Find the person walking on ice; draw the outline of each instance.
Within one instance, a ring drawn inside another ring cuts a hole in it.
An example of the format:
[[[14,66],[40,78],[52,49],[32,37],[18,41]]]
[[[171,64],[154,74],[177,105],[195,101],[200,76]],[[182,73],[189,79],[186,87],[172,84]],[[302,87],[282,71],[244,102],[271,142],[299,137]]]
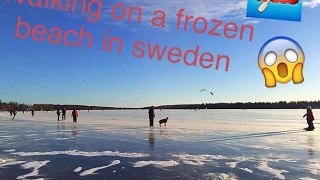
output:
[[[13,116],[12,121],[13,121],[17,113],[17,111],[15,109],[13,112]]]
[[[312,108],[309,104],[309,106],[307,106],[307,113],[302,117],[304,118],[305,116],[308,124],[308,128],[305,128],[306,131],[313,131],[315,128],[313,122],[314,118],[312,110]]]
[[[149,109],[148,113],[149,115],[149,121],[150,127],[152,127],[154,122],[155,112],[154,113],[154,108],[152,105]]]
[[[78,112],[75,108],[72,112],[72,115],[71,115],[73,118],[73,123],[77,123]]]
[[[62,111],[62,120],[66,120],[66,110],[65,107]]]
[[[56,113],[57,113],[58,119],[57,120],[59,121],[61,111],[60,113],[60,109],[58,109]]]

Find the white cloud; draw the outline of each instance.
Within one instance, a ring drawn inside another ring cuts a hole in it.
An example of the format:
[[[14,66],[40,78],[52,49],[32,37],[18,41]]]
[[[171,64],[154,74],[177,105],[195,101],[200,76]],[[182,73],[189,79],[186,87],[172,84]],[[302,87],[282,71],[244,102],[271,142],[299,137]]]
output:
[[[123,22],[117,21],[113,21],[115,22],[109,22],[108,24],[122,27],[126,27],[126,24]]]
[[[131,28],[127,30],[134,32],[139,31],[139,29],[137,28]]]
[[[242,24],[256,24],[262,21],[258,20],[249,20],[247,21],[246,21]]]
[[[304,6],[312,9],[320,5],[320,0],[310,0],[308,1],[304,1],[302,5]]]

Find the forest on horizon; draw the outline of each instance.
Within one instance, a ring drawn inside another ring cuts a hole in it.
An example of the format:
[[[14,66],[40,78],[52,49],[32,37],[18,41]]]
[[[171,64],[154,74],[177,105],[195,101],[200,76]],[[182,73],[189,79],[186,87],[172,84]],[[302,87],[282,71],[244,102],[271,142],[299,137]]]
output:
[[[154,106],[155,109],[304,109],[307,105],[311,105],[315,109],[320,108],[320,100],[316,101],[294,101],[288,102],[284,101],[274,102],[250,102],[242,103],[244,102],[230,103],[213,103],[191,104],[186,104],[166,105]],[[23,103],[13,102],[14,101],[6,102],[2,102],[0,99],[0,111],[8,111],[12,110],[21,111],[26,111],[30,110],[39,111],[51,111],[65,108],[67,110],[75,109],[82,110],[105,110],[128,109],[148,109],[149,107],[130,108],[122,107],[112,107],[98,106],[76,105],[71,105],[49,104],[31,104],[33,105]]]

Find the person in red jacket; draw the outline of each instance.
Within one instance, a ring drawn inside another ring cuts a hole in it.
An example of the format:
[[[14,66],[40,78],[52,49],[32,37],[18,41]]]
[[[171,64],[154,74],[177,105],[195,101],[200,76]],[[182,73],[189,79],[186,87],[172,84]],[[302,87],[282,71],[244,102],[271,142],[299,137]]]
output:
[[[312,108],[309,104],[309,106],[307,106],[307,112],[303,117],[307,116],[306,117],[306,119],[308,124],[308,128],[305,129],[308,131],[313,131],[315,128],[313,124],[314,117],[313,115]]]
[[[75,109],[72,111],[73,123],[77,123],[78,111]]]

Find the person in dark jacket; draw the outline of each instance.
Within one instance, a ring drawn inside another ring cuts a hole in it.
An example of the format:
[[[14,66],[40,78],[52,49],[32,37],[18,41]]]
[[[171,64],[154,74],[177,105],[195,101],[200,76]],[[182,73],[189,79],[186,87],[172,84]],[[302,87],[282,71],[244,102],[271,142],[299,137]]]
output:
[[[150,126],[153,126],[154,120],[155,115],[154,108],[152,105],[149,109],[148,113],[149,115],[149,120]]]
[[[58,122],[60,117],[61,112],[60,114],[60,109],[58,109],[56,113],[57,113],[58,118]]]
[[[314,118],[312,110],[312,108],[309,104],[309,106],[307,106],[307,113],[302,117],[306,117],[307,122],[308,124],[308,128],[304,129],[308,131],[313,131],[315,128],[313,122]]]
[[[17,113],[17,111],[15,109],[13,112],[13,116],[12,121],[13,121]]]
[[[62,111],[62,120],[65,120],[66,118],[66,111],[65,107]]]

